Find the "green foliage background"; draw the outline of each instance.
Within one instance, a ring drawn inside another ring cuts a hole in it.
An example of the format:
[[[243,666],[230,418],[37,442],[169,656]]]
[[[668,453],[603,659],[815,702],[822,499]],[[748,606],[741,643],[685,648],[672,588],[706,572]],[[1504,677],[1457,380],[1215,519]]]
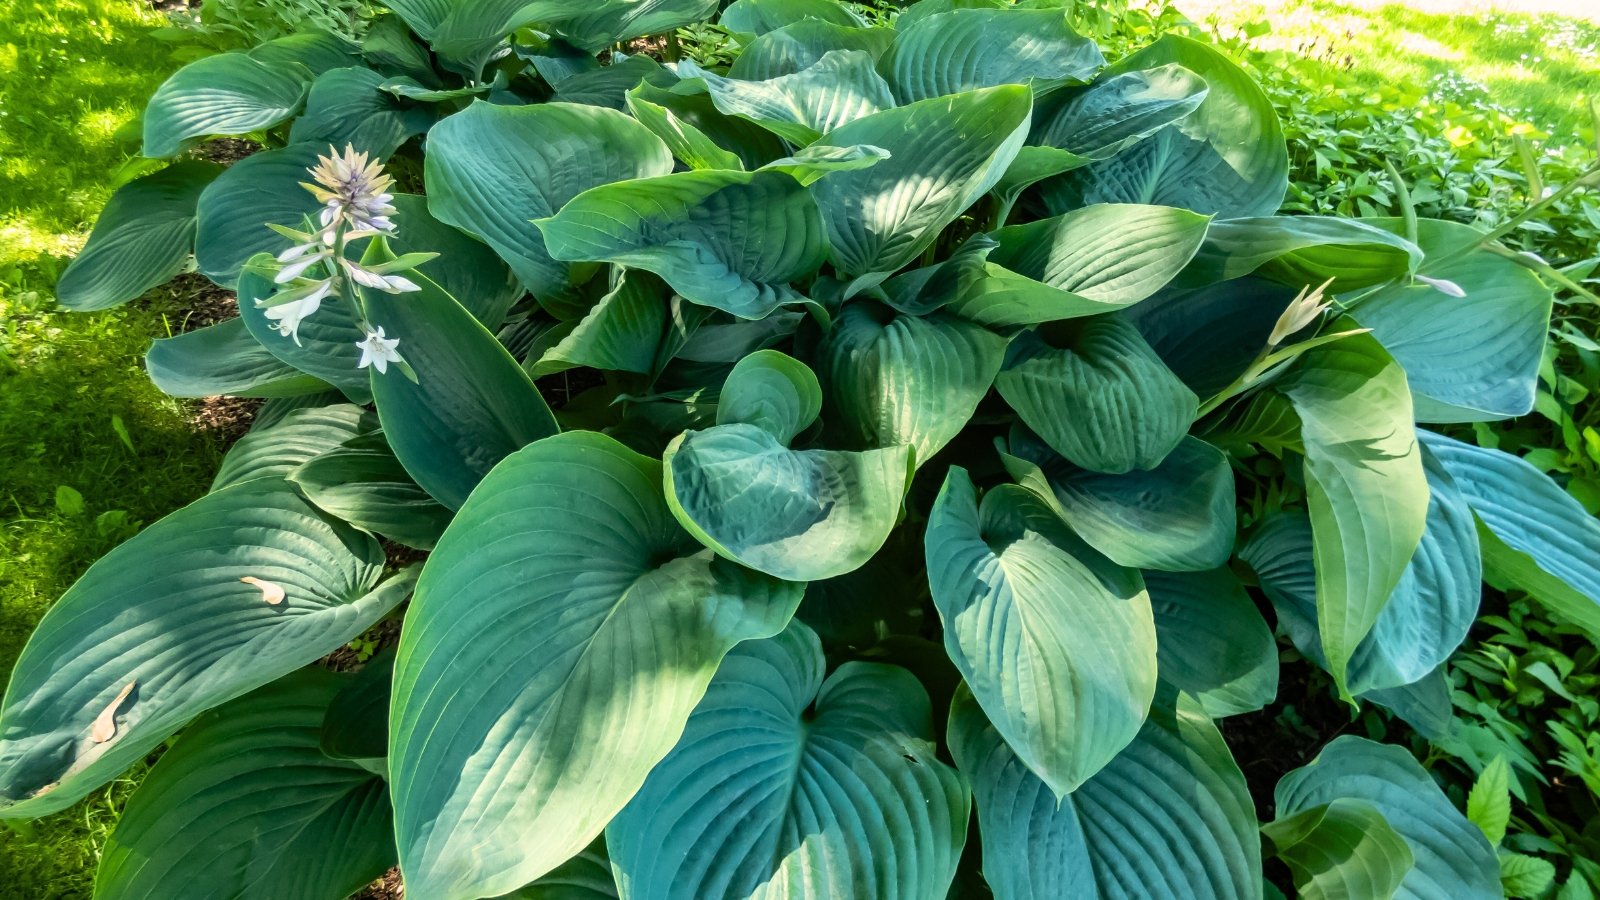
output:
[[[137,130],[130,127],[145,96],[196,46],[229,46],[234,33],[215,26],[201,38],[165,43],[150,33],[166,21],[135,0],[3,0],[0,4],[0,468],[0,673],[7,672],[33,623],[91,561],[147,523],[203,493],[220,456],[216,436],[194,427],[194,410],[160,395],[137,363],[150,339],[176,332],[193,298],[168,285],[136,304],[101,314],[72,316],[54,310],[51,286],[112,189],[121,163],[137,151]],[[1361,12],[1324,0],[1293,0],[1280,6],[1230,6],[1214,33],[1262,79],[1284,118],[1293,158],[1290,210],[1365,216],[1393,211],[1396,193],[1382,162],[1395,160],[1422,213],[1493,226],[1519,210],[1534,193],[1516,139],[1525,140],[1538,182],[1554,188],[1573,179],[1594,156],[1594,127],[1578,93],[1600,77],[1600,27],[1559,18],[1442,16],[1393,5]],[[1491,598],[1485,616],[1453,665],[1456,707],[1469,726],[1449,752],[1417,745],[1432,769],[1444,774],[1460,806],[1475,776],[1497,756],[1544,781],[1551,796],[1520,797],[1507,845],[1524,852],[1559,852],[1574,841],[1597,842],[1550,809],[1600,795],[1600,654],[1592,643],[1512,599]],[[1600,358],[1593,305],[1573,301],[1556,312],[1565,339],[1554,344],[1536,414],[1510,426],[1479,429],[1478,440],[1518,452],[1559,477],[1591,511],[1600,511]],[[97,850],[132,782],[124,779],[79,806],[19,832],[0,831],[0,895],[35,897],[87,896]],[[1600,242],[1600,199],[1578,196],[1519,231],[1512,241],[1587,279]],[[1163,31],[1190,28],[1170,6],[1126,8],[1112,2],[1084,30],[1138,44]],[[269,30],[279,23],[212,17],[211,23]],[[692,28],[682,38],[691,53],[714,38]],[[1282,727],[1293,728],[1300,713],[1292,705],[1278,710]],[[1353,729],[1389,728],[1372,713]],[[1405,41],[1419,33],[1438,46]]]

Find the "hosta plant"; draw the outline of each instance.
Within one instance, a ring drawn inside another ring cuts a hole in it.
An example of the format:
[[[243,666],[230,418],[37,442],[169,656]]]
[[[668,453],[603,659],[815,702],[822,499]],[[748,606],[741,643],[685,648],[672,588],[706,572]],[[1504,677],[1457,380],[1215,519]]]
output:
[[[1306,896],[1486,897],[1500,892],[1495,850],[1405,751],[1343,736],[1278,785],[1266,827],[1216,720],[1262,708],[1278,691],[1274,627],[1353,704],[1381,703],[1426,732],[1449,728],[1442,664],[1475,619],[1482,581],[1521,587],[1600,634],[1600,525],[1525,462],[1448,437],[1449,426],[1519,416],[1532,404],[1552,294],[1469,226],[1435,221],[1276,216],[1287,183],[1284,136],[1258,87],[1218,51],[1172,36],[1111,63],[1052,6],[922,0],[883,25],[827,0],[589,0],[395,0],[358,46],[308,33],[189,63],[153,95],[144,118],[146,156],[167,159],[214,135],[248,135],[269,147],[227,168],[180,160],[121,189],[58,288],[63,304],[88,311],[124,302],[188,267],[238,292],[240,317],[155,343],[147,368],[171,395],[268,397],[206,497],[158,522],[93,566],[44,619],[17,664],[0,715],[0,817],[32,817],[65,808],[166,744],[106,846],[96,893],[109,897],[342,897],[397,863],[414,900],[496,897],[1263,897],[1265,851]],[[403,619],[398,645],[349,676],[313,664],[384,619]],[[651,37],[714,18],[728,41],[707,69]]]

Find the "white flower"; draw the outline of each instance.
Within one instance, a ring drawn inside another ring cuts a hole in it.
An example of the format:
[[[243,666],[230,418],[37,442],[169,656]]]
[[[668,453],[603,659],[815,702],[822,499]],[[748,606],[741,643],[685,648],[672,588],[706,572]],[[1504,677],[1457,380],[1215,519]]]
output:
[[[357,368],[375,367],[380,374],[386,373],[388,362],[399,362],[401,358],[396,349],[400,339],[387,339],[383,328],[379,326],[367,331],[365,339],[355,344],[363,352]]]
[[[298,329],[301,321],[312,315],[319,309],[321,302],[334,289],[331,278],[282,291],[270,298],[257,301],[257,305],[265,307],[265,316],[272,321],[271,327],[280,334],[293,338],[299,345]]]
[[[1276,323],[1268,339],[1268,346],[1274,347],[1312,322],[1330,306],[1332,301],[1324,299],[1323,292],[1333,282],[1331,277],[1315,289],[1304,287],[1282,313]]]
[[[341,259],[340,262],[343,269],[353,281],[360,285],[391,293],[419,292],[421,287],[403,276],[383,274],[363,267],[346,259]]]
[[[275,283],[284,284],[297,278],[309,268],[332,256],[332,247],[316,242],[294,246],[278,255],[277,260],[285,264],[274,277]]]
[[[1442,293],[1454,298],[1466,298],[1466,293],[1457,283],[1444,279],[1437,279],[1420,275],[1413,276],[1419,281],[1432,287]]]

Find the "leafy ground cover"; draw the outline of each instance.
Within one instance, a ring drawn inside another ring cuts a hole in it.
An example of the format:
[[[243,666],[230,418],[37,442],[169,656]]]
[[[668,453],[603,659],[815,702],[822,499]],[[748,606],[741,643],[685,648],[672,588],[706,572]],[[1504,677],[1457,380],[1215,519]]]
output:
[[[33,622],[89,562],[144,524],[203,492],[217,464],[217,437],[193,426],[193,412],[167,400],[146,383],[137,361],[149,339],[179,329],[194,297],[168,290],[114,312],[74,317],[53,311],[49,286],[113,185],[113,172],[135,145],[125,125],[138,113],[135,105],[171,67],[168,48],[143,34],[157,19],[132,2],[70,0],[48,5],[8,0],[0,32],[0,267],[0,455],[5,467],[0,512],[0,672],[6,672]],[[1390,209],[1395,192],[1374,161],[1393,154],[1396,139],[1416,150],[1399,158],[1421,206],[1492,225],[1535,194],[1517,162],[1516,135],[1538,147],[1536,169],[1550,185],[1578,170],[1594,139],[1587,110],[1575,100],[1595,74],[1598,29],[1581,21],[1520,16],[1456,16],[1393,5],[1359,10],[1318,0],[1293,0],[1280,6],[1229,7],[1223,25],[1251,41],[1245,52],[1258,70],[1276,74],[1276,96],[1299,98],[1289,112],[1302,208],[1357,215]],[[1509,604],[1500,619],[1488,619],[1457,667],[1458,704],[1479,718],[1479,767],[1503,752],[1561,788],[1600,794],[1600,750],[1584,736],[1595,732],[1596,653],[1585,642]],[[32,836],[0,834],[0,881],[27,896],[85,896],[97,845],[126,787],[116,786],[106,795],[36,826]],[[1552,363],[1541,424],[1503,433],[1514,448],[1548,447],[1548,468],[1582,481],[1600,461],[1600,439],[1588,450],[1594,410],[1583,377],[1595,378],[1594,354],[1581,348]],[[1600,229],[1600,212],[1577,200],[1525,236],[1554,262],[1581,262]],[[1594,331],[1581,308],[1572,314],[1574,340]]]
[[[151,339],[182,328],[195,299],[181,290],[160,290],[137,305],[90,317],[56,311],[51,286],[112,189],[114,172],[137,147],[137,133],[126,127],[169,66],[168,49],[146,34],[160,19],[129,0],[8,0],[0,5],[0,474],[0,687],[32,626],[61,592],[95,559],[139,528],[203,493],[219,460],[214,433],[195,427],[193,412],[166,398],[145,379],[139,360]],[[0,831],[0,895],[41,898],[86,896],[99,846],[130,783],[121,782],[81,805],[20,832]]]

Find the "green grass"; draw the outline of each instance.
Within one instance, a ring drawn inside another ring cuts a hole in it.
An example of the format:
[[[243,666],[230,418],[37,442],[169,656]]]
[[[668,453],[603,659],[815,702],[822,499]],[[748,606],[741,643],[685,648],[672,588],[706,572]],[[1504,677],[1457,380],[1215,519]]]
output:
[[[1421,10],[1402,3],[1336,2],[1332,0],[1256,0],[1237,4],[1215,0],[1179,0],[1178,6],[1197,21],[1212,21],[1227,28],[1270,29],[1251,41],[1258,49],[1281,52],[1279,60],[1311,86],[1331,85],[1360,90],[1402,102],[1422,98],[1465,107],[1492,107],[1534,127],[1533,138],[1593,142],[1593,122],[1586,101],[1600,94],[1600,24],[1562,16],[1474,11],[1453,14]],[[1456,136],[1463,143],[1482,136],[1466,131]]]
[[[149,385],[139,361],[151,338],[168,333],[168,324],[182,314],[183,298],[166,290],[124,309],[79,316],[55,310],[51,286],[112,189],[114,171],[137,150],[136,116],[142,101],[172,67],[167,48],[146,35],[159,20],[138,0],[0,0],[0,686],[30,632],[47,608],[93,560],[137,529],[203,493],[218,462],[217,443],[191,426],[190,412]],[[15,830],[0,827],[0,898],[87,898],[97,852],[133,782],[127,777],[70,810]]]

